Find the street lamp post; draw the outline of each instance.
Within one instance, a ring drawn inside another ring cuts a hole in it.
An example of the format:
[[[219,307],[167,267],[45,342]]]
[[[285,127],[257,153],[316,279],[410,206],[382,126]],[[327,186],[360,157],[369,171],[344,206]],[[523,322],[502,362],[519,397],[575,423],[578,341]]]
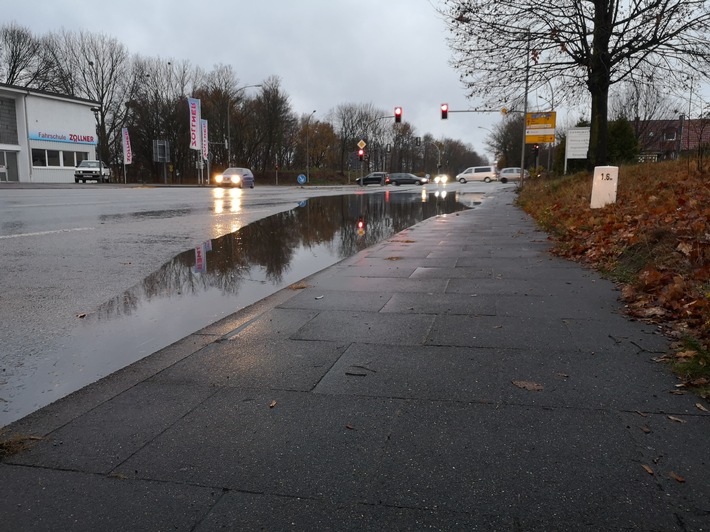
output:
[[[97,158],[99,161],[99,166],[100,170],[99,175],[99,182],[103,182],[104,178],[102,164],[103,166],[101,150],[102,144],[101,140],[103,128],[101,126],[101,122],[100,118],[101,114],[101,107],[92,107],[91,109],[94,114],[97,125],[97,145],[96,150],[97,154]]]
[[[310,183],[309,166],[309,124],[311,117],[317,112],[314,109],[308,116],[306,120],[306,182]]]
[[[437,171],[437,175],[441,173],[441,150],[439,146],[433,142],[426,142],[427,146],[428,145],[434,146],[437,150],[438,154]]]
[[[552,84],[549,78],[545,78],[550,90],[550,99],[549,103],[551,108],[550,111],[555,111],[554,96],[554,92]],[[551,171],[552,157],[552,153],[554,144],[554,143],[549,143],[547,153],[548,157],[547,168],[548,176]]]

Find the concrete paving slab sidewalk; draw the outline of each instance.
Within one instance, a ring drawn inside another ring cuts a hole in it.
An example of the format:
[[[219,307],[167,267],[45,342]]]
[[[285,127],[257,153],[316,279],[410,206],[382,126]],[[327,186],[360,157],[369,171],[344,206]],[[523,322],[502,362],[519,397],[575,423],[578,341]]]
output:
[[[656,328],[624,318],[615,286],[595,273],[550,255],[546,237],[514,204],[514,192],[499,189],[473,210],[430,219],[305,280],[305,289],[286,289],[7,427],[3,436],[29,438],[26,448],[0,462],[0,530],[421,530],[710,530],[710,415],[696,407],[697,397],[673,394],[675,381],[667,368],[651,360],[670,346]]]

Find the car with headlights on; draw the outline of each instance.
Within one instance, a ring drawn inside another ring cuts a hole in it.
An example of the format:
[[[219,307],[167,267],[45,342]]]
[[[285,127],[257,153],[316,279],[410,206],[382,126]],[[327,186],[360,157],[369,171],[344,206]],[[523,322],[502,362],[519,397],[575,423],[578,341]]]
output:
[[[390,177],[390,183],[398,186],[402,184],[412,184],[421,185],[425,184],[429,182],[429,177],[420,177],[414,174],[408,173],[391,173],[389,177]]]
[[[434,177],[434,183],[441,184],[446,184],[449,180],[449,176],[445,174],[440,174]]]
[[[253,189],[255,180],[254,175],[250,169],[245,168],[229,167],[221,173],[214,176],[214,181],[217,186],[236,186],[240,188],[248,187]]]

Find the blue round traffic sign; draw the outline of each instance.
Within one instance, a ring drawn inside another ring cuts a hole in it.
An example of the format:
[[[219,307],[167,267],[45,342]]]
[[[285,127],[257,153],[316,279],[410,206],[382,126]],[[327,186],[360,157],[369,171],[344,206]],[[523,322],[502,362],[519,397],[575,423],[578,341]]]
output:
[[[301,185],[305,184],[307,182],[307,178],[304,174],[300,174],[297,178],[298,183]]]

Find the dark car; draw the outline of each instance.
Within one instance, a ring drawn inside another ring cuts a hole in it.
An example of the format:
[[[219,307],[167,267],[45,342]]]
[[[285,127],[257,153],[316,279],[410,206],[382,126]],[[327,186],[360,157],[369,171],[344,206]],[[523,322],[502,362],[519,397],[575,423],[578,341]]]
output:
[[[370,184],[377,184],[382,186],[386,185],[390,183],[390,175],[385,172],[374,172],[367,175],[362,178],[357,178],[356,181],[357,185],[364,186]]]
[[[416,175],[409,173],[391,173],[390,176],[390,183],[398,186],[402,184],[412,184],[421,185],[425,184],[429,182],[429,177],[420,177]]]

